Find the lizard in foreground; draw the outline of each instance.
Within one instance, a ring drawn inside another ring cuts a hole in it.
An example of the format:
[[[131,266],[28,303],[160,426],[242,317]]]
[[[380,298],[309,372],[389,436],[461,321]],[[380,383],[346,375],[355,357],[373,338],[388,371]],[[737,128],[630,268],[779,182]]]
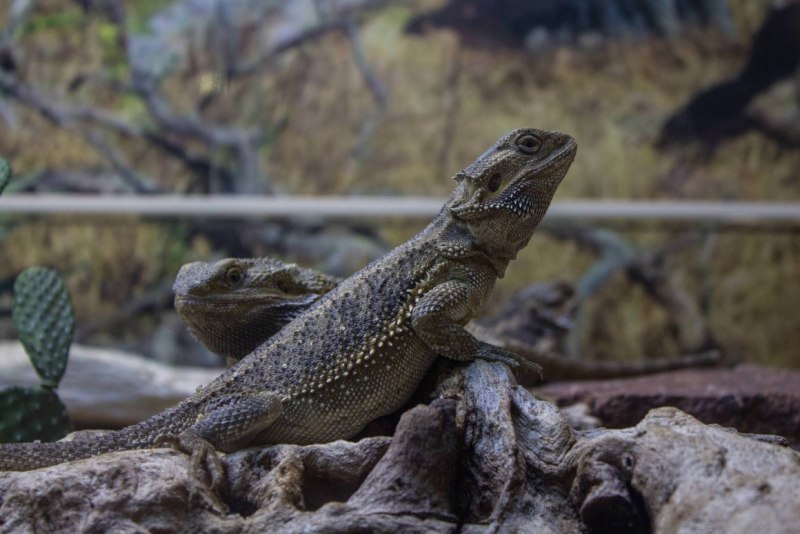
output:
[[[233,363],[250,353],[254,347],[266,341],[340,282],[338,278],[271,258],[229,258],[213,262],[195,262],[184,265],[178,273],[174,286],[176,310],[195,338],[212,351]],[[508,349],[543,367],[545,379],[600,379],[642,375],[682,368],[703,366],[719,363],[719,352],[714,350],[686,356],[630,362],[617,362],[574,360],[558,353],[553,335],[538,333],[539,338],[535,345],[516,337],[513,331],[525,326],[547,330],[566,329],[570,327],[563,310],[571,294],[561,283],[533,287],[537,294],[532,296],[529,288],[526,302],[510,301],[506,307],[513,306],[517,312],[525,310],[524,314],[507,315],[514,324],[508,325],[502,320],[471,322],[465,328],[479,340]],[[516,324],[524,320],[528,325]]]
[[[502,277],[509,262],[527,244],[573,160],[577,149],[575,141],[565,134],[524,127],[505,135],[455,177],[456,187],[438,215],[419,234],[339,284],[271,338],[216,379],[179,404],[144,421],[117,431],[67,442],[0,445],[0,470],[28,470],[117,450],[138,449],[170,443],[191,456],[191,471],[201,479],[210,474],[212,490],[224,486],[224,470],[215,450],[228,452],[252,445],[280,443],[317,443],[349,438],[374,419],[399,409],[411,396],[437,355],[464,362],[478,358],[536,369],[535,365],[507,350],[476,339],[463,328],[485,301],[498,277]]]

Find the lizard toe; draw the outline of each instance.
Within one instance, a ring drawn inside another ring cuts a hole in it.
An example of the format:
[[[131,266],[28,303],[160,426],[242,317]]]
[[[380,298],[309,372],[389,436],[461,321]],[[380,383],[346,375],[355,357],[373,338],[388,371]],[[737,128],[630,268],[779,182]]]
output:
[[[224,467],[214,448],[207,442],[195,446],[191,453],[190,473],[197,479],[201,480],[208,485],[212,492],[216,495],[220,495],[227,490],[227,479]]]
[[[214,447],[206,440],[191,432],[184,432],[179,435],[161,435],[153,441],[152,448],[171,448],[186,454],[190,455],[189,474],[192,478],[210,489],[215,504],[222,510],[228,509],[221,496],[226,494],[228,487],[225,469]]]

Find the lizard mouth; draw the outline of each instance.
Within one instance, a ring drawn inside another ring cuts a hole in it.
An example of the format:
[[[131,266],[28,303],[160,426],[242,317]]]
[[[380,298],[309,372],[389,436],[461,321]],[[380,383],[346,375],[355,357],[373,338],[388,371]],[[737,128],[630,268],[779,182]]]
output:
[[[303,305],[311,302],[319,296],[315,294],[309,295],[289,295],[279,292],[264,292],[257,295],[241,295],[233,294],[200,296],[182,293],[177,293],[174,300],[175,309],[180,312],[186,309],[199,308],[227,308],[244,305],[258,305],[262,306],[277,305]]]
[[[533,193],[538,192],[549,193],[548,200],[565,175],[577,149],[577,143],[570,138],[566,143],[532,168],[525,168],[519,176],[514,177],[502,193],[494,199],[489,201],[481,201],[483,191],[479,189],[468,202],[450,208],[451,214],[457,218],[464,220],[480,219],[495,211],[504,209],[511,211],[519,216],[525,216],[531,213],[535,201]],[[541,177],[541,173],[551,166],[561,171]]]

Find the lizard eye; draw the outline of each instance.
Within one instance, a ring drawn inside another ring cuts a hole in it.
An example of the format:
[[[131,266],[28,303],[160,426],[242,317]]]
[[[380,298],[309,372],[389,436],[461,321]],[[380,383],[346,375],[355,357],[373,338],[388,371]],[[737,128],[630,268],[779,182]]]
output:
[[[540,150],[541,146],[541,140],[535,136],[529,134],[525,134],[516,139],[515,143],[519,149],[523,152],[527,154],[535,154]]]
[[[502,176],[499,172],[490,177],[490,179],[487,184],[487,189],[492,193],[496,192],[499,188],[501,184],[502,180]]]
[[[225,278],[228,283],[232,285],[238,285],[244,279],[244,275],[241,269],[237,267],[230,267],[226,272]]]

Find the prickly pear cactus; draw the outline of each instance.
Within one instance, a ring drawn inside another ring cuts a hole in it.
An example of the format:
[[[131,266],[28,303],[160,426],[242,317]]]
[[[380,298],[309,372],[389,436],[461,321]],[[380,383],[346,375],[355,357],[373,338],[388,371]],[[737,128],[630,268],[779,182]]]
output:
[[[68,416],[66,408],[54,391],[44,388],[35,388],[12,386],[0,390],[0,443],[29,442],[37,440],[46,441],[54,441],[63,437],[72,430],[72,423]]]
[[[12,171],[10,164],[4,159],[0,158],[0,195],[9,182],[11,177]]]
[[[22,272],[17,278],[14,285],[15,298],[13,316],[22,343],[42,381],[44,388],[55,388],[63,375],[66,365],[74,330],[73,309],[68,290],[57,273],[52,269],[41,267],[32,267]]]
[[[14,386],[0,389],[0,442],[54,441],[63,437],[73,429],[65,407],[54,390],[64,373],[74,330],[73,309],[68,291],[56,272],[51,269],[40,267],[25,269],[17,278],[14,285],[15,301],[13,311],[13,317],[22,343],[42,382],[40,387],[22,387]]]

